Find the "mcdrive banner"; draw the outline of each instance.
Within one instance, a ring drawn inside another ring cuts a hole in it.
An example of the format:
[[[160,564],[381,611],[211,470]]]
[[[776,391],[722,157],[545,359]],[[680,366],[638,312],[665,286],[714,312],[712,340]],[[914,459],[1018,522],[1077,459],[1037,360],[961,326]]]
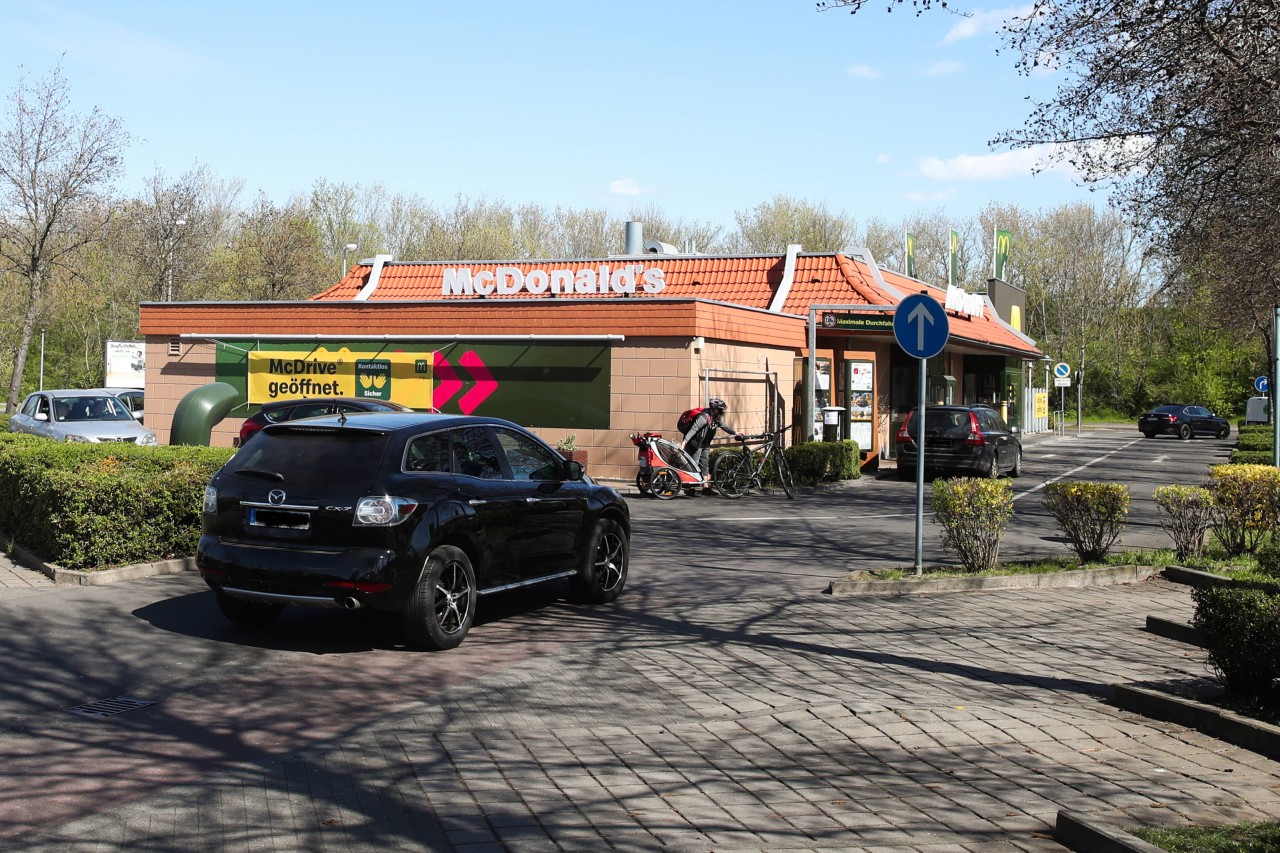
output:
[[[330,341],[324,343],[271,341],[245,347],[219,342],[216,355],[217,379],[241,390],[249,411],[268,400],[310,397],[342,396],[394,401],[417,409],[501,417],[529,427],[609,429],[611,352],[608,345],[595,342],[571,343],[441,343]]]

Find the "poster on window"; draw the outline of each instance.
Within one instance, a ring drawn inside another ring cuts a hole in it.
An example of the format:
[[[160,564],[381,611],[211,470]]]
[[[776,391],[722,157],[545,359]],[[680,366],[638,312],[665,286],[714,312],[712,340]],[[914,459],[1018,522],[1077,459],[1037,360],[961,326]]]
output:
[[[867,451],[871,450],[873,445],[874,419],[874,362],[863,360],[851,360],[847,362],[849,396],[848,407],[850,423],[850,438],[857,442],[860,450]]]

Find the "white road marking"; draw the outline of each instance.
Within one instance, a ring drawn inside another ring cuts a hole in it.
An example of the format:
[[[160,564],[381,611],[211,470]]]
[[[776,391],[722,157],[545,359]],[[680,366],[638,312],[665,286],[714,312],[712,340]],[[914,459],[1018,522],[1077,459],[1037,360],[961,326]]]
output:
[[[1065,472],[1055,477],[1049,479],[1025,491],[1014,496],[1012,500],[1016,501],[1025,496],[1030,495],[1042,489],[1049,484],[1061,480],[1089,467],[1103,461],[1135,444],[1145,440],[1141,438],[1136,438],[1106,453]]]

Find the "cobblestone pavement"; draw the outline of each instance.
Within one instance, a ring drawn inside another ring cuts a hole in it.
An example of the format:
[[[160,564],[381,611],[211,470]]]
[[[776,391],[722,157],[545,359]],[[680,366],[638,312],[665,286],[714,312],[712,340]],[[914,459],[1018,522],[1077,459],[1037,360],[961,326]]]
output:
[[[55,586],[54,582],[44,574],[36,570],[28,568],[14,562],[6,555],[0,553],[0,594],[7,600],[19,597],[26,593],[51,589]]]
[[[1280,764],[1197,733],[1119,710],[1105,702],[1111,683],[1176,680],[1205,675],[1203,653],[1142,631],[1147,614],[1186,620],[1192,608],[1186,589],[1155,580],[1141,585],[1072,590],[1031,590],[889,599],[755,600],[708,604],[687,601],[641,610],[622,598],[614,608],[552,607],[479,626],[468,645],[499,632],[564,632],[580,638],[440,688],[411,706],[304,748],[295,748],[84,816],[37,836],[11,840],[12,850],[545,851],[575,850],[778,851],[1062,851],[1050,833],[1059,808],[1112,815],[1133,824],[1280,816]]]

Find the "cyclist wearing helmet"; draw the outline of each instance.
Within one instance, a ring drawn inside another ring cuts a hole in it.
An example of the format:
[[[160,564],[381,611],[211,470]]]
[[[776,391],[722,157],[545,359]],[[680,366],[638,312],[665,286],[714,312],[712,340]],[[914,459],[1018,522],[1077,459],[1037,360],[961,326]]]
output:
[[[697,461],[703,484],[702,492],[704,495],[715,494],[709,479],[710,459],[710,447],[718,429],[737,437],[737,432],[721,421],[728,407],[724,400],[719,398],[711,398],[706,407],[693,421],[681,444],[681,448]]]

